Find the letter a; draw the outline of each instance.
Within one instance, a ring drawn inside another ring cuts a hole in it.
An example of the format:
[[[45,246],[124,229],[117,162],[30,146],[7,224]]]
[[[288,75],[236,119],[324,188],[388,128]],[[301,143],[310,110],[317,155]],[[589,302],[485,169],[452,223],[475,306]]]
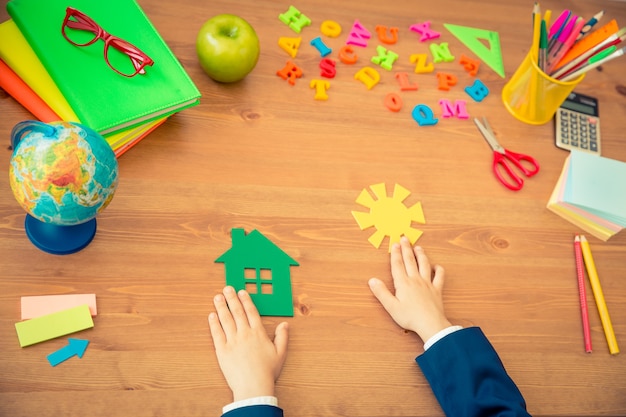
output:
[[[297,54],[301,41],[301,37],[296,38],[280,37],[278,43],[279,46],[284,50],[293,58],[295,58]]]

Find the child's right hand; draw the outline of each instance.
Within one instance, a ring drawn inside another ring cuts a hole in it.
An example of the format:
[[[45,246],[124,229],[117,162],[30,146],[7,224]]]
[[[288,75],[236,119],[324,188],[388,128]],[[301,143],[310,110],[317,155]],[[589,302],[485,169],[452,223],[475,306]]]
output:
[[[395,289],[395,295],[391,293],[385,284],[377,278],[370,278],[369,283],[370,289],[396,323],[405,329],[415,331],[424,342],[437,333],[452,325],[447,319],[444,312],[442,293],[444,281],[444,269],[437,264],[434,268],[434,274],[428,259],[421,247],[412,248],[410,243],[406,237],[401,237],[401,244],[394,244],[391,253],[391,272]]]

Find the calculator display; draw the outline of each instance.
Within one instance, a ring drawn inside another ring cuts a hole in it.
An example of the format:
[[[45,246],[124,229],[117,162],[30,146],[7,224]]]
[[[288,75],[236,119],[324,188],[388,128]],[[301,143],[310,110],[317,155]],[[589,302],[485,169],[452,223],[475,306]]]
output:
[[[596,107],[591,106],[578,102],[567,100],[560,106],[562,107],[571,110],[581,112],[587,114],[596,116],[597,115],[596,111]]]

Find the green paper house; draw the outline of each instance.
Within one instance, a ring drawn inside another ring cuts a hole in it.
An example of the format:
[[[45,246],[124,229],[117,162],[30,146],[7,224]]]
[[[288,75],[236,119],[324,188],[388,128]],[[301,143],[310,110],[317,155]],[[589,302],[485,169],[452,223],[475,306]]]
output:
[[[261,316],[293,316],[293,307],[290,269],[291,265],[300,265],[256,229],[246,235],[244,229],[235,228],[231,230],[232,247],[214,261],[225,264],[226,278],[226,284],[234,287],[237,291],[244,289],[249,293]]]

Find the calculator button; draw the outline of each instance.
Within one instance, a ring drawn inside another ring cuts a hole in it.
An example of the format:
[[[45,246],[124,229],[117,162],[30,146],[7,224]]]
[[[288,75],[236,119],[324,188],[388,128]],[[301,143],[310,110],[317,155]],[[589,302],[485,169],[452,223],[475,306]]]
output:
[[[598,152],[598,146],[596,141],[594,141],[590,143],[590,150],[596,152]]]

